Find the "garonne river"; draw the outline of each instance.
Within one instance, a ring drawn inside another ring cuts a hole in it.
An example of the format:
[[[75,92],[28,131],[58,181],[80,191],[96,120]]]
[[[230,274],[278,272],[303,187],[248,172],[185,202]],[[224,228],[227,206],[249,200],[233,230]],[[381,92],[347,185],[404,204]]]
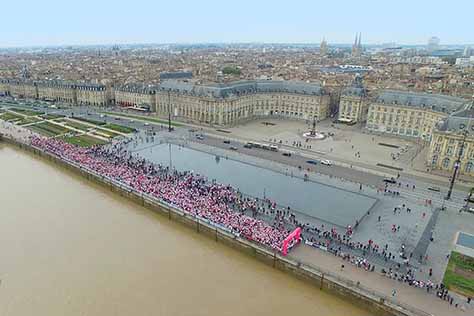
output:
[[[239,315],[315,315],[328,316],[371,315],[366,311],[354,306],[344,300],[321,291],[317,288],[263,264],[252,258],[141,207],[64,169],[8,145],[0,144],[0,315],[5,316],[142,315]]]

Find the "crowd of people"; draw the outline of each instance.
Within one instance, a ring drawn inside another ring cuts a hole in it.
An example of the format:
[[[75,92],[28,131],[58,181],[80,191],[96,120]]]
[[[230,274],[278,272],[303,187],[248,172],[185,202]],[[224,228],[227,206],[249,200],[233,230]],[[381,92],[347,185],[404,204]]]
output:
[[[152,163],[128,151],[124,143],[131,140],[114,141],[110,146],[96,146],[89,148],[83,148],[69,144],[61,140],[33,135],[31,139],[31,145],[56,156],[72,161],[101,175],[123,184],[139,192],[165,202],[190,214],[198,216],[218,225],[222,226],[247,239],[267,246],[277,251],[281,251],[283,241],[289,234],[291,230],[285,228],[282,221],[282,213],[275,210],[275,220],[273,225],[245,214],[245,210],[255,208],[257,204],[246,198],[237,190],[228,185],[223,185],[207,179],[203,176],[187,171],[181,172],[162,165]],[[270,209],[274,209],[276,204],[266,201]]]

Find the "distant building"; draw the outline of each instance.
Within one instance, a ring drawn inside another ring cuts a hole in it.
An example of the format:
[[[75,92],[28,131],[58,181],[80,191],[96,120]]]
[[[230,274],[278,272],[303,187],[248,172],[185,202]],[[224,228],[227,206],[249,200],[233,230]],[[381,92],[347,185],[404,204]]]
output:
[[[435,51],[439,49],[440,39],[438,37],[434,36],[428,39],[427,47],[428,51]]]
[[[363,86],[362,79],[361,75],[356,75],[356,76],[353,82],[350,86],[344,88],[341,92],[339,107],[339,112],[338,117],[339,121],[344,122],[352,122],[357,123],[366,121],[367,117],[368,109],[368,98],[367,89]]]
[[[375,100],[370,102],[367,122],[366,126],[368,130],[400,136],[404,136],[420,138],[428,142],[431,140],[433,129],[436,123],[450,114],[462,108],[466,104],[466,100],[450,96],[390,90],[385,90],[379,94]]]
[[[186,71],[183,71],[179,72],[166,72],[160,73],[160,80],[167,80],[192,79],[192,76],[193,78],[192,72]]]
[[[463,52],[463,57],[469,57],[473,55],[473,51],[471,47],[470,46],[466,46]]]

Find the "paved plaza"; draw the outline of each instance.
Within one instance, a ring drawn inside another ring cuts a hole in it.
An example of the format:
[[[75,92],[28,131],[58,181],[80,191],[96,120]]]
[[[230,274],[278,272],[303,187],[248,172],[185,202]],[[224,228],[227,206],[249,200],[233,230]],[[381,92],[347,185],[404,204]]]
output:
[[[325,155],[329,158],[333,157],[350,161],[356,161],[372,165],[380,163],[395,167],[406,168],[419,151],[420,145],[415,141],[383,136],[367,134],[363,128],[359,125],[355,126],[349,126],[341,124],[334,124],[329,120],[322,121],[316,125],[316,130],[332,136],[328,136],[322,140],[308,140],[302,135],[313,127],[310,122],[293,121],[274,119],[269,120],[259,120],[235,127],[229,129],[235,136],[252,139],[258,139],[264,142],[272,141],[297,148],[301,148],[316,152]],[[379,145],[380,142],[399,147],[395,148]],[[295,142],[301,143],[301,147],[294,147]]]

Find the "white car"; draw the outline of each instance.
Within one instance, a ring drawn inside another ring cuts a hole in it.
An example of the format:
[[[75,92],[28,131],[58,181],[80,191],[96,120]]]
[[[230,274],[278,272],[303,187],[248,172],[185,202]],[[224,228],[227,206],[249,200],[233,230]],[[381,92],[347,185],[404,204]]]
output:
[[[331,166],[332,164],[332,162],[328,160],[321,160],[321,162],[320,160],[321,164],[328,166]]]

